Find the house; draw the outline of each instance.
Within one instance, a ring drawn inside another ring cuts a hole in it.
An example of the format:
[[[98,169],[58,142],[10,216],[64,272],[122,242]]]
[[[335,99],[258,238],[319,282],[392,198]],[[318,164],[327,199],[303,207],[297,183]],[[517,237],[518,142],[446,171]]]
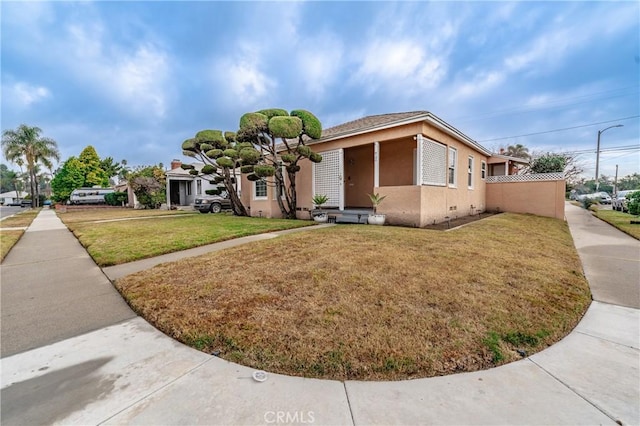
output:
[[[0,193],[0,204],[7,205],[15,202],[19,202],[21,200],[26,198],[29,194],[23,191],[8,191],[10,192]]]
[[[324,158],[319,164],[301,160],[301,169],[297,176],[298,218],[308,219],[312,208],[312,197],[316,194],[326,194],[330,200],[323,206],[340,212],[369,210],[372,205],[367,194],[378,193],[387,197],[377,210],[386,215],[389,224],[419,227],[488,210],[526,212],[564,219],[564,178],[562,174],[534,175],[522,175],[521,170],[528,162],[522,159],[493,153],[448,123],[428,111],[417,111],[369,116],[323,130],[322,138],[308,144]],[[243,176],[243,185],[248,189],[242,195],[243,205],[250,207],[251,216],[282,217],[276,198],[276,188],[268,181],[250,182]]]
[[[181,167],[183,163],[179,160],[175,159],[171,163],[171,169],[166,172],[166,183],[167,199],[171,206],[189,206],[193,205],[197,196],[205,195],[207,190],[213,190],[218,188],[218,185],[211,182],[212,176],[195,176],[189,173],[189,170],[185,170]],[[195,169],[199,171],[204,167],[204,163],[192,163]]]

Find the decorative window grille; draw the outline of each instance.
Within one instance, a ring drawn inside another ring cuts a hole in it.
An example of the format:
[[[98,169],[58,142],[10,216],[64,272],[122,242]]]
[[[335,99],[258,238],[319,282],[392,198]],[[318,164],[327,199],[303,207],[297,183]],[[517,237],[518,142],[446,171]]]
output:
[[[340,150],[334,150],[332,151],[321,152],[322,158],[322,162],[313,164],[314,182],[314,195],[319,194],[323,194],[327,196],[329,200],[324,205],[328,207],[340,207],[342,171],[342,154]]]
[[[254,198],[257,199],[266,199],[267,197],[267,185],[266,181],[262,180],[259,180],[254,182]]]
[[[457,151],[455,148],[449,147],[448,174],[448,182],[450,186],[456,186],[457,180],[456,172],[457,170]]]
[[[421,160],[422,184],[428,185],[446,186],[446,146],[440,144],[422,137],[422,156]]]

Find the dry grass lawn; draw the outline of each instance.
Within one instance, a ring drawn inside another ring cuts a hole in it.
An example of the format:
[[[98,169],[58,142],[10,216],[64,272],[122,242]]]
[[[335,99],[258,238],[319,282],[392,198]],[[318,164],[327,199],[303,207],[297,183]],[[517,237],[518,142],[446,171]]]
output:
[[[578,322],[590,302],[590,293],[566,223],[557,220],[527,215],[500,214],[450,232],[392,227],[345,225],[294,234],[160,266],[119,280],[115,283],[133,308],[159,329],[185,343],[228,360],[259,369],[298,376],[339,379],[390,380],[433,376],[482,369],[521,358],[517,351],[536,352],[565,336]]]
[[[28,227],[42,209],[37,209],[29,209],[16,214],[16,215],[5,219],[0,222],[0,228],[11,228]],[[23,230],[11,230],[5,229],[0,231],[0,261],[2,261],[13,247],[19,240],[25,231]]]
[[[59,215],[65,218],[65,222],[100,267],[120,264],[213,243],[255,234],[313,225],[313,221],[308,221],[239,217],[228,214],[182,214],[144,219],[121,220],[103,222],[104,217],[95,212],[90,221],[86,220],[80,221],[73,218],[76,212]]]

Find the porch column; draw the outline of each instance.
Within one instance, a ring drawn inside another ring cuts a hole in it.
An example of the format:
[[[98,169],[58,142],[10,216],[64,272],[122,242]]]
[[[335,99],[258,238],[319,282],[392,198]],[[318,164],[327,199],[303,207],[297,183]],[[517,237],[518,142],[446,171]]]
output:
[[[380,145],[378,141],[374,142],[374,188],[379,187],[379,167]]]
[[[171,210],[170,188],[171,187],[170,180],[170,175],[167,174],[166,177],[166,190],[165,188],[166,196],[166,202],[168,210]]]
[[[422,172],[423,142],[423,138],[422,134],[417,134],[416,137],[417,145],[415,162],[414,166],[416,171],[415,175],[416,179],[415,185],[422,185],[423,179]]]
[[[509,175],[509,162],[508,159],[505,163],[505,175]]]

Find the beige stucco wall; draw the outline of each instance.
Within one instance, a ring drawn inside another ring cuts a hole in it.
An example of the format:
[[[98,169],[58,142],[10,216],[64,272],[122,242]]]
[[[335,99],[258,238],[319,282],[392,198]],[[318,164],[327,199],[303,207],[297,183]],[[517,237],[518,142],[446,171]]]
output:
[[[344,152],[345,207],[371,207],[367,194],[373,191],[387,196],[378,211],[387,214],[388,223],[419,227],[445,220],[446,215],[454,218],[471,214],[471,205],[483,212],[485,208],[486,183],[481,177],[481,161],[487,161],[487,157],[445,133],[425,123],[413,123],[408,125],[347,137],[339,140],[310,145],[313,150],[320,153],[342,148]],[[414,153],[417,143],[414,137],[419,133],[442,144],[455,147],[458,153],[457,174],[457,183],[456,187],[414,186]],[[298,193],[298,218],[309,219],[308,210],[313,208],[311,200],[313,191],[312,172],[312,163],[307,160],[299,162],[301,169],[296,178]],[[260,209],[266,217],[280,217],[280,212],[269,187],[269,201],[253,200],[253,185],[243,177],[243,188],[242,199],[246,206],[251,205],[251,214],[255,216]],[[380,142],[379,187],[373,188],[373,142]],[[469,189],[467,183],[467,161],[469,154],[474,156],[473,188]]]
[[[555,181],[517,182],[492,183],[487,184],[487,196],[486,198],[487,210],[494,210],[498,209],[503,212],[528,213],[542,216],[553,217],[559,219],[564,219],[565,193],[566,185],[564,180],[559,180]]]

